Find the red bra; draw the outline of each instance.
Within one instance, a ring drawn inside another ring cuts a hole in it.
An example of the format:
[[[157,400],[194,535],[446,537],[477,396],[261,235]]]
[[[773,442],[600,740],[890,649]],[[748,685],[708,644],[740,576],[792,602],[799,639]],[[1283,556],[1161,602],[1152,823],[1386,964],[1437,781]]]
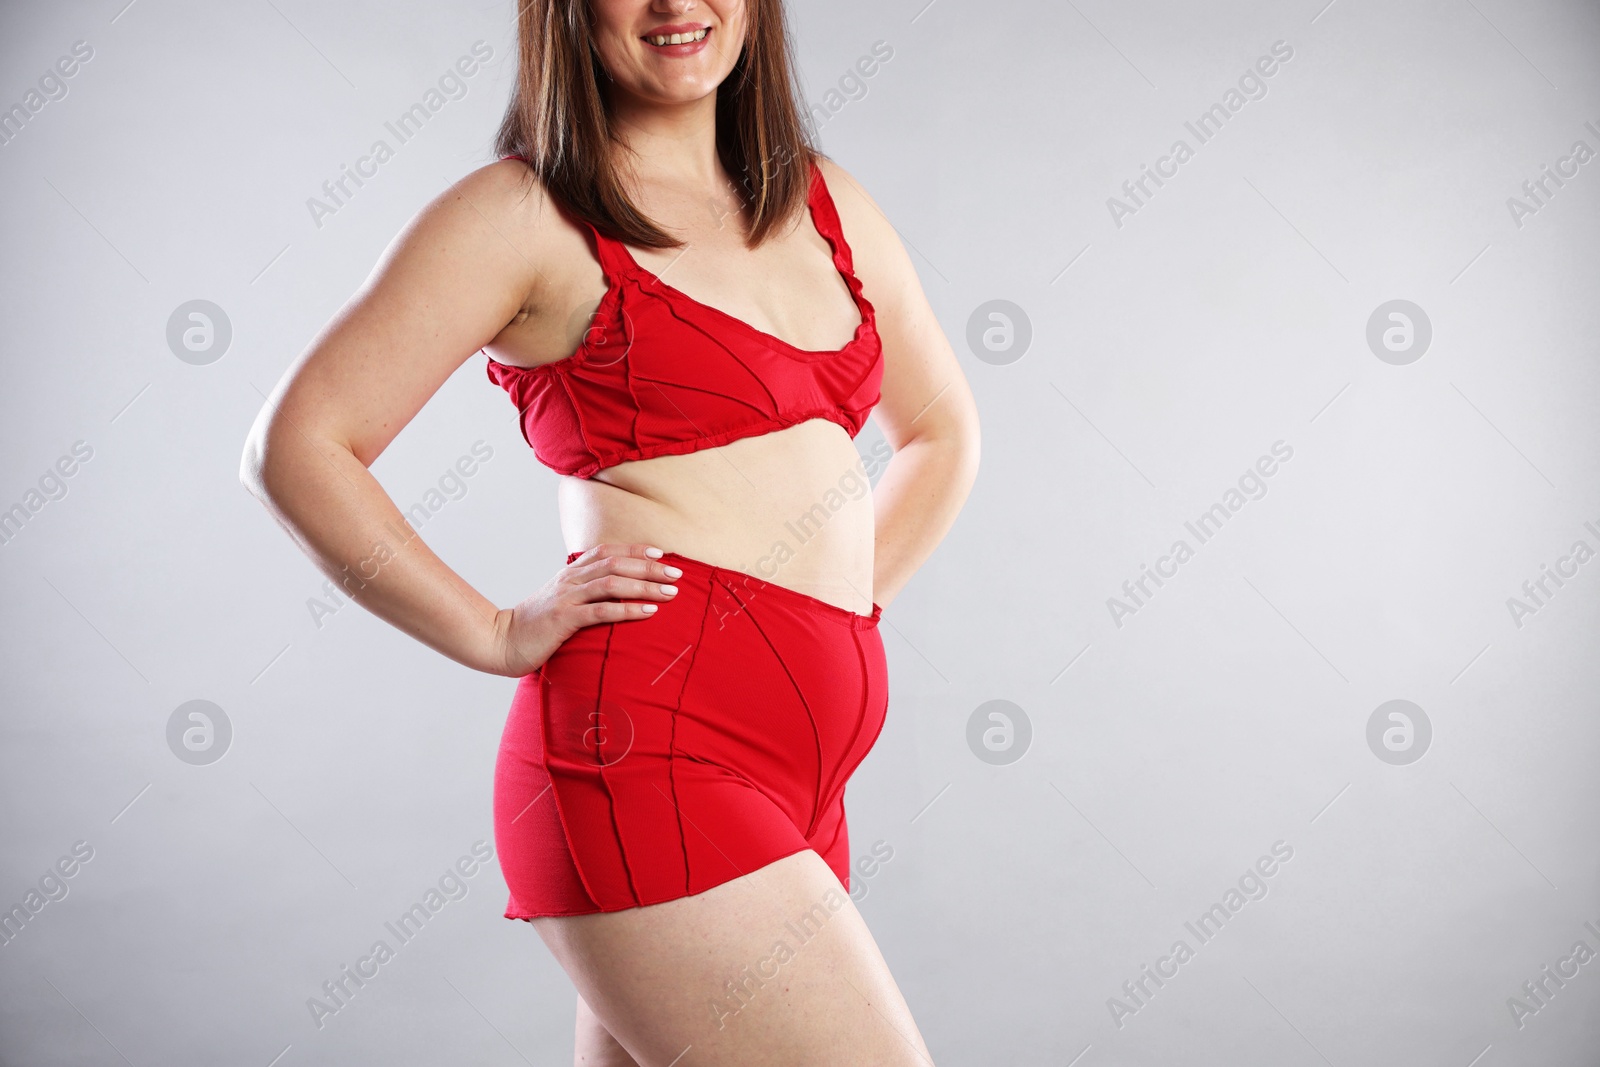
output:
[[[884,362],[872,304],[863,295],[835,207],[818,168],[814,164],[807,203],[814,225],[833,250],[833,263],[845,280],[862,318],[851,340],[838,351],[804,351],[684,294],[638,264],[623,244],[585,222],[608,287],[576,352],[552,363],[527,368],[488,361],[488,379],[505,388],[520,410],[522,434],[541,462],[560,473],[585,478],[623,461],[696,451],[820,418],[835,422],[855,437],[879,398]]]

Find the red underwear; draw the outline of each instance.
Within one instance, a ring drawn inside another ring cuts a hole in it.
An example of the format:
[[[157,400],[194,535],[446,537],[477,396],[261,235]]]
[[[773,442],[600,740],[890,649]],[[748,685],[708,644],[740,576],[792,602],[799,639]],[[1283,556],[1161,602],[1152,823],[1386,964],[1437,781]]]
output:
[[[683,568],[677,595],[650,618],[584,627],[562,644],[540,669],[520,680],[504,729],[494,780],[495,837],[510,897],[504,916],[515,919],[621,910],[696,894],[807,848],[816,851],[849,889],[848,835],[843,800],[846,781],[877,740],[887,712],[887,673],[876,604],[868,617],[753,576],[668,552],[662,560]]]

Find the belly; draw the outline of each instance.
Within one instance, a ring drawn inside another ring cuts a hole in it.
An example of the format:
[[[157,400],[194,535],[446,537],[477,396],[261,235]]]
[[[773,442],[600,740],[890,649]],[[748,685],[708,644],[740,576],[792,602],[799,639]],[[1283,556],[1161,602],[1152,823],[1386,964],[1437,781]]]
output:
[[[628,462],[600,471],[593,479],[562,478],[559,498],[564,539],[570,552],[604,542],[643,542],[715,565],[743,571],[866,616],[872,609],[874,514],[870,485],[848,433],[839,425],[821,419],[694,453]]]

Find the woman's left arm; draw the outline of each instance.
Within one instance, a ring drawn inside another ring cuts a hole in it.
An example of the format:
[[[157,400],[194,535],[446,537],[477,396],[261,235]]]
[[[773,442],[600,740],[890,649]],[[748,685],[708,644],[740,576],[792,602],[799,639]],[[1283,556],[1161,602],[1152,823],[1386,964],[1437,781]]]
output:
[[[938,545],[953,524],[975,480],[980,454],[980,435],[976,405],[956,357],[924,293],[919,278],[894,228],[864,189],[838,165],[824,159],[819,163],[840,218],[865,295],[875,308],[885,361],[881,400],[873,416],[895,453],[874,491],[876,528],[873,601],[886,607]]]

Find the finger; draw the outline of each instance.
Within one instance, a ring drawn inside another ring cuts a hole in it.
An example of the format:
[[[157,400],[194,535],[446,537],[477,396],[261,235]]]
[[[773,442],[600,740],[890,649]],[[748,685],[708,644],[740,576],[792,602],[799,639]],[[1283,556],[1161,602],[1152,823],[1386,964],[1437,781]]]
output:
[[[586,582],[611,574],[638,579],[670,582],[682,577],[683,571],[678,567],[659,561],[619,555],[601,558],[573,571],[573,576],[577,581]]]
[[[645,600],[668,601],[677,595],[678,587],[674,585],[641,580],[617,575],[605,575],[584,583],[578,587],[580,596],[586,601],[595,601],[603,599],[618,600]]]
[[[574,614],[580,627],[606,623],[628,621],[649,618],[657,612],[659,606],[654,603],[602,600],[580,605],[574,609]]]
[[[655,546],[639,543],[634,544],[604,543],[590,547],[576,558],[568,566],[577,566],[591,563],[598,559],[613,556],[633,557],[643,559],[658,559],[664,554],[662,549]]]

